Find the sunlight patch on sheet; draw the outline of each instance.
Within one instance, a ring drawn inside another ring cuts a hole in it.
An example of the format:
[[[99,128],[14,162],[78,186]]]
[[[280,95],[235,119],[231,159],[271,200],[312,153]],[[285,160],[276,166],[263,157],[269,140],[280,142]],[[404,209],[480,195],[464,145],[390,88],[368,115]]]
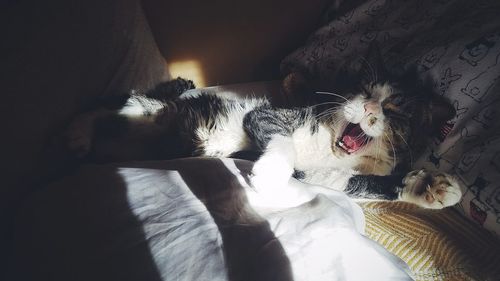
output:
[[[404,262],[387,251],[375,242],[362,235],[364,227],[364,216],[361,208],[343,193],[318,186],[309,185],[295,180],[290,180],[286,190],[281,189],[279,194],[260,192],[251,185],[250,166],[241,165],[233,159],[182,159],[164,170],[141,168],[121,168],[117,171],[127,188],[127,197],[130,209],[137,218],[143,231],[143,237],[136,237],[142,241],[147,241],[151,255],[164,278],[175,276],[189,280],[198,280],[201,275],[204,280],[227,280],[227,265],[223,249],[226,245],[226,251],[239,251],[239,243],[224,244],[219,229],[207,208],[191,191],[202,190],[208,185],[213,190],[234,189],[245,193],[251,208],[269,225],[264,230],[271,240],[277,240],[278,246],[283,249],[284,260],[288,262],[293,280],[337,280],[341,281],[362,280],[411,280],[410,276],[411,272]],[[287,197],[284,192],[304,200],[298,190],[305,190],[314,197],[296,206],[267,212],[269,204]],[[273,267],[266,267],[263,276],[283,273],[273,271]],[[265,255],[274,254],[266,251],[266,244],[256,252]],[[264,259],[270,256],[251,256],[252,259]],[[202,173],[209,167],[213,173]],[[272,189],[274,185],[270,184],[262,188]],[[240,240],[246,245],[250,240]],[[234,194],[228,198],[240,198]],[[213,179],[212,175],[222,178]]]
[[[154,262],[162,276],[162,280],[199,280],[200,275],[209,280],[224,281],[228,280],[226,266],[224,259],[222,238],[215,222],[203,203],[192,193],[180,172],[176,170],[167,170],[136,168],[118,168],[117,173],[126,186],[126,192],[129,208],[140,223],[143,232],[142,236],[132,237],[125,235],[128,245],[135,245],[146,242]]]
[[[402,260],[383,249],[380,245],[364,236],[364,216],[361,208],[343,193],[319,186],[312,186],[294,179],[290,179],[286,188],[278,188],[271,178],[267,183],[262,181],[262,185],[256,188],[248,186],[248,181],[242,175],[232,159],[223,159],[222,163],[233,174],[244,189],[250,205],[260,215],[267,220],[272,231],[282,246],[289,259],[294,280],[410,280],[411,271]],[[293,207],[271,211],[273,205],[284,206],[289,205]]]

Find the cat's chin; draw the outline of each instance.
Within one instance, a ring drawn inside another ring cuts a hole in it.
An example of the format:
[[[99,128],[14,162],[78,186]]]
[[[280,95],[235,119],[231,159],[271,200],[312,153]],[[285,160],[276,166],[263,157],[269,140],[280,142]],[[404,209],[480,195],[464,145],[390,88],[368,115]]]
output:
[[[335,145],[338,151],[348,155],[356,153],[361,150],[365,147],[372,141],[372,137],[368,136],[363,130],[359,124],[350,123],[344,128],[340,137],[336,140]]]

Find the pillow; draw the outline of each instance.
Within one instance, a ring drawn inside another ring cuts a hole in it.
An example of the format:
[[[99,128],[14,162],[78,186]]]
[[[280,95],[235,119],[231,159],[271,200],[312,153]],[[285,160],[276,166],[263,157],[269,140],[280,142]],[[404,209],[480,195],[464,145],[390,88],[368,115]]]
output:
[[[443,131],[443,136],[435,141],[413,166],[437,169],[455,174],[462,183],[464,196],[458,208],[476,223],[500,235],[500,121],[500,97],[494,93],[500,91],[500,16],[500,1],[461,1],[457,0],[397,1],[369,0],[350,8],[346,3],[330,10],[331,20],[311,36],[305,45],[295,51],[282,61],[281,70],[284,75],[299,71],[317,79],[327,79],[334,77],[342,63],[365,53],[372,42],[378,42],[387,67],[395,69],[400,69],[416,64],[421,75],[434,79],[436,91],[450,100],[458,113]]]

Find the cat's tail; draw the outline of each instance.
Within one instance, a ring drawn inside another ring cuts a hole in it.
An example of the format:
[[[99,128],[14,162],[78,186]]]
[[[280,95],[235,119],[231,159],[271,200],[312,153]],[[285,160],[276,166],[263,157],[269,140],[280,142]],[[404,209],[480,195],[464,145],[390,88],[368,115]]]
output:
[[[178,78],[160,83],[144,94],[148,97],[162,101],[166,101],[173,100],[177,98],[182,94],[188,90],[195,88],[195,84],[191,80],[187,80],[180,77]]]

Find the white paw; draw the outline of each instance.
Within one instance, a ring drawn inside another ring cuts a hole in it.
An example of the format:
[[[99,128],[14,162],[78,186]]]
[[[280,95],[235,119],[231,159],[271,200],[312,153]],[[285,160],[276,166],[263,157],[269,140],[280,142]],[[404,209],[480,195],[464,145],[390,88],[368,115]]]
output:
[[[461,188],[456,179],[452,176],[448,174],[435,171],[418,170],[408,173],[403,180],[404,188],[400,195],[400,200],[413,203],[423,208],[436,209],[440,209],[457,204],[460,200],[462,196]]]
[[[288,181],[293,173],[293,168],[285,159],[281,159],[278,155],[265,155],[256,161],[253,167],[251,181],[254,188],[258,190],[265,191],[272,188],[277,189],[282,188],[287,185]]]
[[[252,169],[252,182],[255,188],[257,189],[273,187],[281,187],[286,186],[294,171],[295,153],[293,141],[290,137],[275,135],[270,141],[267,146],[266,150],[255,163]]]
[[[275,179],[263,177],[262,175],[258,176],[255,175],[250,178],[253,189],[247,193],[247,196],[252,207],[254,207],[277,211],[289,208],[292,208],[310,201],[313,197],[310,191],[304,187],[304,184],[290,177],[283,183],[282,181],[276,183]]]
[[[304,202],[310,195],[302,188],[297,188],[295,184],[298,182],[292,178],[294,167],[296,154],[292,137],[289,137],[275,134],[269,142],[264,152],[261,156],[254,164],[250,181],[253,188],[250,194],[252,198],[252,202],[257,206],[272,209],[280,209],[294,207]]]

